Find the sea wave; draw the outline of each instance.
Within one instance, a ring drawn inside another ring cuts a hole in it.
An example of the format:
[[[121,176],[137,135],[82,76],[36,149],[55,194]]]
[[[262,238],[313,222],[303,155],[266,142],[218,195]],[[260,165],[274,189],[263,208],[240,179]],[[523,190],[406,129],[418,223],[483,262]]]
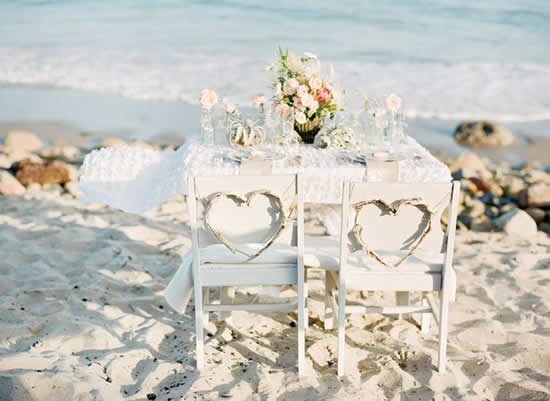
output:
[[[139,100],[180,101],[196,105],[200,90],[206,87],[212,88],[241,105],[249,104],[252,96],[260,92],[268,92],[270,79],[264,68],[268,61],[259,57],[173,52],[120,52],[92,49],[66,49],[55,51],[44,51],[0,48],[0,83],[63,87],[103,93],[112,93]],[[403,63],[372,63],[364,62],[350,57],[327,60],[335,66],[343,87],[348,89],[349,104],[358,103],[359,93],[372,97],[380,97],[390,93],[399,93],[404,100],[404,110],[409,117],[448,119],[487,119],[512,122],[550,120],[550,102],[546,99],[550,89],[550,66],[538,64],[474,62],[446,63],[427,62]]]

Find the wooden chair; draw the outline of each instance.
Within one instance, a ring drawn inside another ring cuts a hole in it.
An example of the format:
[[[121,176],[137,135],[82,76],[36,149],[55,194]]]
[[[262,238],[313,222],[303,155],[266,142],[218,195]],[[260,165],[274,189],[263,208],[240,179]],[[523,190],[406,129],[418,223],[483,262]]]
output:
[[[458,204],[460,187],[459,182],[445,184],[365,183],[344,183],[340,240],[320,237],[313,243],[307,236],[305,266],[325,268],[326,272],[325,328],[332,328],[333,322],[338,324],[338,376],[344,375],[345,335],[345,313],[422,314],[422,332],[427,333],[432,313],[439,326],[439,346],[438,369],[442,374],[446,367],[446,350],[449,301],[454,291],[455,277],[452,265]],[[378,306],[346,305],[346,290],[385,291],[397,292],[397,306]],[[408,305],[408,293],[415,291],[422,292],[421,305]],[[440,221],[442,212],[450,204],[447,232],[442,231]],[[434,292],[438,293],[439,302],[433,297]]]
[[[208,313],[241,310],[256,312],[298,310],[298,371],[301,376],[304,371],[305,349],[305,304],[306,292],[304,288],[303,239],[303,204],[299,177],[295,175],[281,176],[240,176],[190,177],[188,198],[192,235],[193,272],[196,328],[196,358],[198,370],[204,366],[204,328],[208,321]],[[221,303],[210,302],[209,288],[297,285],[297,302],[235,304],[226,302],[222,296]]]

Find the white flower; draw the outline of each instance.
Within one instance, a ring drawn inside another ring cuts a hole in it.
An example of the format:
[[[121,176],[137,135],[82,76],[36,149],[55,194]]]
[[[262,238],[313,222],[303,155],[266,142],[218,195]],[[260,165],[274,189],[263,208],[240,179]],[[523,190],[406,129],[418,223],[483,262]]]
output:
[[[394,112],[400,109],[402,101],[400,97],[394,94],[391,94],[386,97],[385,101],[385,105],[387,109],[393,112]]]
[[[275,108],[275,115],[279,118],[281,119],[286,117],[289,115],[291,108],[286,104],[278,104]]]
[[[300,59],[292,52],[290,51],[289,50],[286,63],[289,70],[297,74],[302,74],[304,70],[304,66]]]
[[[283,93],[288,96],[295,94],[297,90],[300,85],[298,81],[295,78],[291,78],[284,82],[283,89]]]
[[[314,59],[317,59],[317,55],[313,53],[309,52],[305,52],[304,55],[306,57]]]
[[[253,103],[258,106],[265,104],[266,98],[263,94],[257,94],[253,99]]]
[[[295,113],[295,121],[300,124],[304,124],[305,123],[307,119],[305,113],[299,111]]]
[[[316,103],[312,95],[308,93],[307,93],[302,96],[301,95],[302,104],[307,108],[311,109],[313,108],[315,103]]]
[[[322,81],[320,78],[316,77],[312,77],[309,81],[309,85],[311,89],[315,90],[320,89],[322,85]]]
[[[297,90],[296,92],[297,96],[298,96],[301,98],[307,94],[309,93],[309,88],[305,85],[300,85]]]
[[[224,103],[224,109],[226,113],[230,114],[234,114],[236,111],[236,107],[233,103],[226,101]]]
[[[304,67],[304,71],[303,74],[309,79],[313,77],[320,77],[320,63],[318,59],[310,59],[305,63]]]
[[[201,91],[200,101],[201,107],[207,110],[208,110],[218,102],[218,96],[213,90],[205,89]]]

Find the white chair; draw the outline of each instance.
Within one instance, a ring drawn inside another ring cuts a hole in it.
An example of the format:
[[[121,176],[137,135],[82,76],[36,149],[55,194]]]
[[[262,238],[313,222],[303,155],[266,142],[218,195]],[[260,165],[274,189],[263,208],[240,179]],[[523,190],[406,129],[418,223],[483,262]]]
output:
[[[279,176],[243,176],[191,177],[189,183],[188,200],[192,233],[193,274],[196,328],[196,357],[198,370],[204,366],[204,328],[208,321],[208,312],[226,312],[236,310],[245,310],[254,312],[298,310],[298,372],[303,375],[305,356],[305,301],[303,251],[303,204],[299,177],[295,175]],[[297,302],[229,304],[222,296],[221,303],[209,302],[209,288],[297,285]]]
[[[365,183],[348,183],[344,184],[342,208],[341,235],[339,240],[332,237],[306,238],[305,266],[326,269],[325,328],[330,329],[335,322],[338,328],[338,376],[344,375],[345,335],[345,313],[422,314],[422,332],[427,333],[432,313],[439,326],[439,346],[438,369],[442,374],[446,367],[446,350],[449,300],[454,297],[455,275],[452,266],[457,214],[460,186],[459,182],[445,184]],[[380,306],[346,305],[346,290],[382,291],[397,292],[397,306]],[[421,305],[408,305],[408,292],[422,292]],[[440,224],[441,214],[450,205],[447,230],[443,232]],[[438,303],[433,295],[434,291],[440,295]]]

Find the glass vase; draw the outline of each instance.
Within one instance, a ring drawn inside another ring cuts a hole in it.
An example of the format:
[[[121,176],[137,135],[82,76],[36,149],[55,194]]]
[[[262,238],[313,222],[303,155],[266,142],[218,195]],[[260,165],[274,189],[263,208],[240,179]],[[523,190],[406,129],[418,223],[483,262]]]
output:
[[[200,128],[201,144],[206,145],[214,145],[214,128],[212,120],[212,114],[210,109],[202,109],[201,111],[200,124]]]

